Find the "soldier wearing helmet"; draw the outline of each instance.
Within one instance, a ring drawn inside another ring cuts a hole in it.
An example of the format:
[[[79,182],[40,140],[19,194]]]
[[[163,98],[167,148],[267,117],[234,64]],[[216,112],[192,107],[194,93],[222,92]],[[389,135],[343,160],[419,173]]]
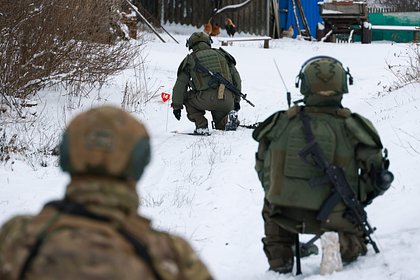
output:
[[[305,157],[308,148],[317,143],[328,163],[342,169],[346,180],[353,190],[363,207],[371,203],[374,198],[382,194],[389,188],[393,178],[392,173],[388,172],[389,161],[383,153],[383,147],[379,135],[370,121],[342,106],[341,101],[344,94],[348,93],[348,78],[351,85],[353,80],[348,70],[343,67],[342,63],[331,57],[319,56],[310,59],[304,63],[298,75],[296,84],[303,96],[303,105],[293,107],[286,111],[278,111],[259,125],[253,133],[253,138],[259,142],[255,168],[265,192],[263,211],[265,230],[265,236],[262,240],[264,250],[271,270],[281,273],[291,273],[294,263],[294,253],[299,234],[314,234],[318,237],[325,232],[332,231],[338,233],[341,258],[344,263],[350,263],[367,252],[366,237],[359,226],[352,221],[347,206],[339,200],[328,210],[325,203],[336,188],[320,169],[312,157]]]
[[[241,80],[238,72],[235,66],[237,62],[231,55],[221,48],[217,49],[211,48],[212,39],[206,34],[202,32],[194,32],[187,41],[186,45],[192,52],[186,56],[179,66],[177,74],[177,79],[173,89],[173,95],[172,106],[174,115],[179,121],[181,117],[181,111],[185,105],[188,119],[195,123],[195,133],[206,134],[209,132],[208,125],[208,121],[205,117],[206,110],[210,111],[212,115],[214,128],[221,130],[236,130],[236,120],[230,119],[227,116],[237,116],[237,114],[229,114],[233,109],[237,112],[240,108],[240,97],[236,96],[222,85],[210,78],[209,74],[197,70],[198,63],[214,73],[219,73],[241,91]]]
[[[139,198],[136,189],[136,185],[150,159],[150,151],[149,136],[143,124],[117,107],[105,106],[92,109],[82,113],[73,119],[65,131],[60,146],[60,167],[71,175],[71,181],[67,187],[64,199],[47,203],[37,216],[17,216],[3,225],[0,232],[0,280],[26,279],[168,279],[211,279],[209,272],[185,240],[170,234],[154,230],[147,219],[138,215]]]

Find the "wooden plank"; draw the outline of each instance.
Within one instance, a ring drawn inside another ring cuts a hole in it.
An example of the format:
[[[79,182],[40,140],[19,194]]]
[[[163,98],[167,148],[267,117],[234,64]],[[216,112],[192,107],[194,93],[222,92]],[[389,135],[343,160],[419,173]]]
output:
[[[227,38],[219,39],[220,43],[221,41],[222,46],[226,46],[233,42],[255,41],[264,41],[264,48],[269,48],[269,42],[272,38],[268,36],[264,36],[262,37],[245,37],[231,38]]]
[[[244,41],[252,41],[265,40],[269,40],[273,39],[269,36],[263,36],[259,37],[246,37],[228,38],[221,38],[218,40],[227,42]]]
[[[137,7],[132,4],[132,3],[128,1],[130,0],[126,0],[126,1],[131,7],[140,17],[143,21],[163,43],[167,43],[165,41],[154,28],[146,18],[138,11]]]
[[[280,24],[279,26],[280,21],[279,14],[278,0],[272,0],[272,4],[274,16],[275,23],[274,26],[275,27],[273,31],[273,37],[277,38],[281,37],[280,28]],[[277,33],[277,37],[276,35]]]

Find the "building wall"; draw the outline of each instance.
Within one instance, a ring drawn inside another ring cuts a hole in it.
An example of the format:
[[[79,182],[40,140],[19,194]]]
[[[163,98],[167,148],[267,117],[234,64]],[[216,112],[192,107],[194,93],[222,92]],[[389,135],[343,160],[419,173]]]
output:
[[[295,18],[295,12],[298,19],[299,25],[301,30],[305,29],[304,28],[303,22],[297,6],[296,5],[294,10],[293,0],[279,0],[279,8],[280,26],[281,30],[288,30],[291,25],[293,25],[294,33],[294,37],[298,36],[298,31],[297,24]],[[322,20],[319,14],[319,6],[316,4],[320,1],[316,0],[301,0],[301,2],[303,9],[312,37],[316,38],[316,27],[318,22],[322,21]]]
[[[169,23],[191,25],[200,28],[212,18],[212,13],[217,2],[223,3],[220,8],[229,5],[239,5],[247,0],[225,0],[221,1],[201,0],[136,0],[154,16],[160,20],[163,25]],[[269,10],[268,5],[271,0],[251,0],[248,4],[240,8],[234,10],[230,9],[222,12],[213,16],[213,21],[219,24],[223,29],[226,18],[231,18],[237,26],[239,32],[243,32],[258,35],[268,35],[269,19]]]
[[[369,22],[374,25],[385,25],[408,26],[420,26],[420,12],[407,12],[405,13],[389,13],[385,14],[381,13],[377,13],[369,14]],[[376,41],[381,40],[393,41],[398,42],[412,42],[414,38],[414,33],[411,31],[394,31],[376,30],[372,30],[372,40]]]

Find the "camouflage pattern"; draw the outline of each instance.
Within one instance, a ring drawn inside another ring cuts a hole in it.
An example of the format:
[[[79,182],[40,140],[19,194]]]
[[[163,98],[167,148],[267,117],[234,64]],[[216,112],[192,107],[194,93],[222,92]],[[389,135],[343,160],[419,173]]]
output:
[[[150,152],[149,137],[144,126],[133,117],[127,113],[115,107],[109,106],[92,109],[77,116],[66,129],[60,149],[60,164],[63,169],[71,174],[96,174],[102,176],[111,176],[136,180],[140,177],[144,167],[150,161]]]
[[[208,123],[204,117],[206,109],[212,112],[214,121],[217,129],[224,129],[227,115],[233,108],[234,102],[240,103],[240,98],[225,88],[223,98],[218,97],[219,84],[212,81],[209,75],[195,71],[196,59],[204,66],[211,71],[220,73],[223,77],[231,82],[241,91],[241,81],[240,76],[235,66],[236,62],[232,56],[222,49],[213,49],[207,41],[203,39],[208,37],[205,33],[199,36],[194,33],[189,40],[195,42],[192,46],[192,53],[186,56],[181,63],[177,73],[177,80],[173,88],[172,107],[175,109],[182,109],[185,104],[188,119],[195,123],[197,128],[202,128],[207,127]]]
[[[376,197],[385,192],[377,183],[376,174],[382,170],[386,170],[389,164],[382,154],[383,147],[378,134],[371,122],[341,105],[342,94],[347,92],[347,73],[339,62],[332,58],[318,57],[305,62],[299,75],[302,80],[301,91],[305,96],[303,100],[306,106],[295,106],[286,111],[280,111],[272,115],[257,127],[253,133],[253,138],[259,142],[255,168],[265,192],[264,208],[262,212],[265,226],[264,249],[271,269],[281,273],[291,272],[293,267],[293,248],[297,233],[318,234],[329,231],[335,231],[339,233],[340,251],[343,262],[350,262],[367,252],[365,238],[358,227],[345,218],[346,206],[341,202],[336,205],[325,222],[321,222],[316,218],[322,205],[330,195],[332,186],[331,182],[321,182],[316,187],[309,186],[309,180],[325,175],[313,164],[303,161],[298,154],[306,145],[302,121],[297,115],[302,109],[310,118],[314,136],[328,162],[341,167],[345,174],[347,180],[362,204],[367,205]]]
[[[109,217],[111,222],[107,223],[79,216],[68,215],[50,207],[45,208],[35,217],[24,216],[14,218],[5,224],[0,231],[0,280],[13,280],[17,279],[31,248],[40,234],[47,228],[46,240],[31,265],[25,279],[149,279],[155,279],[150,269],[144,261],[136,255],[131,245],[116,231],[120,228],[124,228],[149,249],[149,253],[158,272],[162,279],[211,279],[208,270],[185,240],[167,233],[154,230],[147,219],[137,215],[138,198],[134,185],[128,185],[118,180],[103,179],[85,177],[81,178],[73,178],[66,192],[66,200],[83,204],[93,213],[103,216]]]
[[[124,279],[205,280],[212,279],[210,273],[188,243],[182,238],[155,230],[151,226],[150,221],[138,215],[139,198],[136,191],[136,181],[129,177],[121,177],[120,166],[126,165],[127,155],[119,157],[98,151],[91,152],[86,151],[89,155],[98,156],[97,160],[84,158],[86,154],[75,152],[83,159],[73,159],[70,165],[71,181],[67,187],[65,197],[62,203],[68,207],[63,210],[52,204],[47,204],[37,216],[20,216],[13,218],[3,225],[0,230],[0,279],[7,280],[28,279],[32,280],[67,279]],[[133,122],[125,117],[125,112],[114,115],[117,119],[109,119],[106,113],[104,118],[108,121],[128,126],[135,137],[124,137],[125,128],[119,128],[120,135],[132,146],[133,140],[148,135],[142,125]],[[70,136],[80,130],[73,130],[75,124],[85,127],[91,125],[90,118],[92,112],[82,113],[83,118],[78,117],[70,124],[68,132]],[[106,176],[99,175],[95,170],[91,171],[92,166],[105,166]],[[80,147],[71,144],[67,146],[69,155],[74,155],[73,150]],[[122,149],[118,140],[110,138],[114,141],[104,141]],[[123,160],[126,164],[109,163],[110,159]],[[116,128],[104,123],[99,128]],[[104,111],[122,111],[118,109],[104,108]],[[75,205],[86,211],[77,213]],[[89,135],[89,131],[84,131],[80,136]],[[93,126],[88,129],[96,131],[98,127]],[[136,244],[141,244],[141,255]],[[23,270],[25,274],[21,277]],[[81,141],[81,145],[86,143]]]

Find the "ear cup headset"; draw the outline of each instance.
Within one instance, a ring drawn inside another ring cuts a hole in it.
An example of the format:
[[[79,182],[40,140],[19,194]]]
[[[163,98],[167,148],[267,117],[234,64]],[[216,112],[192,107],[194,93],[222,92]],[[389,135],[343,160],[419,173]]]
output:
[[[212,38],[206,34],[202,32],[195,32],[197,33],[193,33],[186,41],[186,46],[188,49],[192,49],[194,45],[195,45],[200,42],[204,42],[208,44],[210,47],[213,42]],[[193,40],[197,38],[199,40]],[[205,38],[207,39],[202,39]]]
[[[296,78],[295,85],[296,88],[299,88],[299,84],[302,79],[304,79],[304,73],[303,73],[306,66],[313,62],[317,60],[323,59],[327,59],[332,60],[340,65],[347,77],[348,75],[349,77],[349,85],[353,85],[353,77],[350,73],[350,71],[348,67],[347,66],[347,70],[346,70],[341,62],[334,58],[329,56],[316,56],[307,60],[302,66]]]

